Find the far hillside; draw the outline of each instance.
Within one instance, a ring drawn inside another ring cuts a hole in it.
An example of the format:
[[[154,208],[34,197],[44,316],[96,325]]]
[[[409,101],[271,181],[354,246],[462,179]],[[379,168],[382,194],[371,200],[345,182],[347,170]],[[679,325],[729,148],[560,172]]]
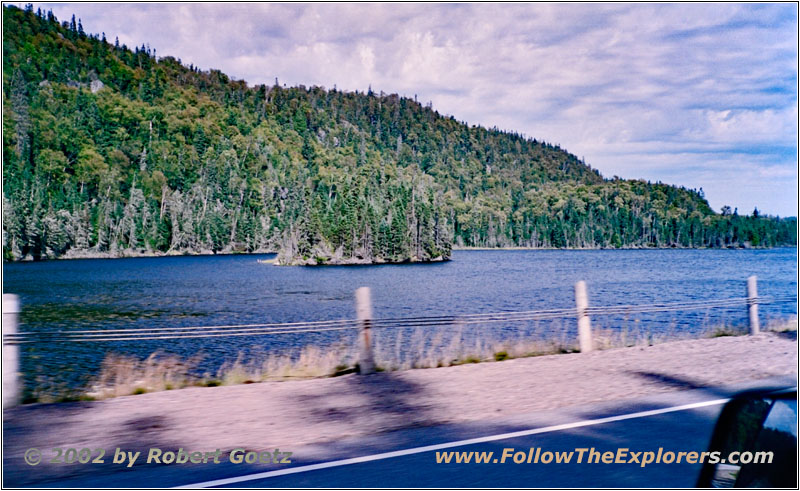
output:
[[[107,255],[277,251],[282,264],[447,260],[453,247],[619,248],[626,247],[764,247],[796,244],[796,221],[736,211],[713,212],[701,192],[657,183],[603,177],[584,162],[558,146],[517,134],[466,124],[407,98],[381,92],[347,92],[319,87],[250,86],[217,70],[202,70],[144,46],[130,48],[102,35],[85,33],[78,19],[61,22],[50,12],[3,7],[3,255],[8,260]]]

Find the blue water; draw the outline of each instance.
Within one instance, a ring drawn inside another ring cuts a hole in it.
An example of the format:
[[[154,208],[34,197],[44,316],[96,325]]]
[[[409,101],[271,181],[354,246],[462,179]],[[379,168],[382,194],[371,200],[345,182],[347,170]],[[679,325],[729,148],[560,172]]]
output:
[[[142,328],[324,320],[354,318],[354,290],[363,285],[371,288],[375,318],[388,318],[567,308],[574,307],[574,282],[586,280],[591,306],[622,305],[744,297],[746,277],[757,274],[760,296],[797,296],[797,249],[791,248],[754,250],[456,251],[448,263],[337,267],[280,267],[256,262],[273,255],[192,256],[103,260],[99,259],[4,264],[3,292],[19,294],[22,302],[21,331]],[[94,371],[107,352],[146,356],[158,349],[188,357],[202,351],[210,367],[254,347],[267,351],[295,349],[302,344],[325,344],[346,338],[351,331],[328,333],[249,337],[25,345],[22,349],[22,368],[27,384],[39,374],[64,374],[63,379],[70,384]],[[638,315],[636,319],[650,331],[693,331],[720,322],[746,324],[745,306],[730,309]],[[797,315],[796,302],[760,306],[761,322]],[[628,318],[593,319],[594,324],[615,330]],[[515,325],[488,327],[513,332]],[[572,329],[570,318],[561,324]]]

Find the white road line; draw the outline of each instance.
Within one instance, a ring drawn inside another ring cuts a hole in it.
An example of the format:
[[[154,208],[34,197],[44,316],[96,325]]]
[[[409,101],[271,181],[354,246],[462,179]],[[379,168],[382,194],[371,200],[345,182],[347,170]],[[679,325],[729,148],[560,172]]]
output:
[[[500,434],[444,443],[351,458],[252,474],[203,482],[181,486],[176,488],[203,488],[226,485],[329,468],[374,461],[475,444],[559,431],[657,415],[674,412],[724,404],[730,399],[717,399],[714,400],[614,416],[591,420],[587,420],[545,427]]]

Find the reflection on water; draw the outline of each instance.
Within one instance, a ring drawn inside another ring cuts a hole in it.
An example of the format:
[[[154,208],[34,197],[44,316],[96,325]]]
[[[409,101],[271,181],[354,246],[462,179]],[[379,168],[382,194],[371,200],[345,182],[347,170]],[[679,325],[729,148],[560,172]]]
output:
[[[137,311],[116,309],[112,304],[62,304],[54,302],[47,303],[27,305],[21,313],[21,321],[25,326],[46,325],[50,328],[59,327],[70,327],[77,324],[86,325],[93,325],[102,324],[107,322],[118,323],[158,317],[170,313],[166,310],[141,310]],[[204,315],[192,313],[192,317]]]
[[[797,249],[764,250],[500,251],[455,251],[453,261],[445,263],[338,267],[278,267],[257,262],[271,255],[193,256],[104,260],[81,260],[4,264],[4,292],[20,294],[23,309],[20,331],[147,328],[328,320],[355,317],[353,297],[356,287],[369,286],[372,290],[374,315],[381,318],[453,315],[475,313],[570,308],[574,306],[573,284],[580,279],[587,281],[590,306],[621,305],[744,297],[746,277],[757,274],[760,296],[796,295]],[[37,374],[54,375],[70,384],[82,383],[108,352],[145,356],[159,350],[188,357],[204,352],[207,369],[253,349],[265,351],[294,350],[305,344],[327,345],[351,342],[352,330],[275,336],[83,343],[39,344],[22,347],[22,369],[28,381]],[[608,316],[591,319],[600,336],[607,330],[641,338],[686,334],[723,323],[747,325],[744,305],[729,309]],[[529,336],[571,339],[572,319],[553,322],[484,325],[475,331],[489,330],[493,338]],[[764,320],[796,315],[796,304],[761,305],[760,316]]]

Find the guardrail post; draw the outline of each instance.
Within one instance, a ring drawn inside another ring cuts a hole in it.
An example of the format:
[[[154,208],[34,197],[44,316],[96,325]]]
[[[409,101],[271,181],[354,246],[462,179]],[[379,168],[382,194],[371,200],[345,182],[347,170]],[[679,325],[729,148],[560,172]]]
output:
[[[370,289],[367,287],[362,287],[357,289],[355,293],[357,318],[361,327],[359,335],[359,350],[358,373],[363,375],[370,374],[375,372],[375,366],[372,347],[371,322],[373,317],[372,310]]]
[[[3,339],[2,356],[2,387],[3,399],[2,404],[4,409],[18,404],[20,397],[20,386],[18,368],[19,370],[19,349],[17,345],[11,344],[6,344],[10,335],[12,336],[17,333],[18,317],[20,310],[19,295],[11,294],[2,294],[2,335]]]
[[[578,324],[578,334],[580,349],[582,353],[590,352],[593,348],[592,342],[591,327],[590,319],[587,312],[588,304],[588,298],[586,285],[585,281],[580,280],[575,285],[575,292],[576,308]]]
[[[753,275],[747,278],[747,300],[749,315],[750,335],[758,335],[760,331],[758,311],[757,276]]]

